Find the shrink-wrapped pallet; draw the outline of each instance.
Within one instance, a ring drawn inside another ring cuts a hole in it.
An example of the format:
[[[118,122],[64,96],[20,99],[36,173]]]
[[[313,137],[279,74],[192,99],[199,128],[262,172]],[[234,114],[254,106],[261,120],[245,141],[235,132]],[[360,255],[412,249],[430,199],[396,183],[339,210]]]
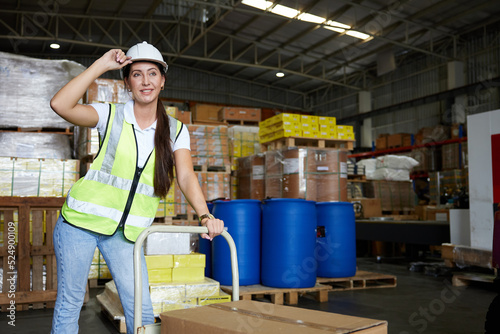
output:
[[[412,182],[408,181],[369,181],[364,184],[365,196],[369,198],[379,198],[381,202],[381,207],[382,211],[409,211],[414,209],[417,203],[417,197],[414,191],[413,192]]]
[[[1,84],[0,95],[0,124],[4,127],[19,127],[24,128],[31,127],[68,128],[73,126],[56,114],[50,107],[50,100],[60,88],[83,71],[85,67],[75,62],[66,60],[52,60],[40,59],[0,52],[0,80]]]
[[[284,198],[299,198],[316,201],[347,201],[347,153],[344,149],[328,148],[282,148],[283,160],[283,170],[282,193]]]
[[[258,154],[245,157],[238,158],[238,189],[237,198],[242,199],[263,199],[265,194],[264,185],[264,177],[265,173],[264,166],[264,154]]]
[[[0,147],[0,156],[5,157],[31,158],[52,159],[71,159],[72,157],[69,136],[62,134],[42,133],[20,132],[0,132],[0,141],[2,144]]]
[[[79,160],[43,159],[15,158],[4,157],[0,157],[0,196],[28,196],[51,197],[62,197],[66,196],[70,188],[79,179]]]

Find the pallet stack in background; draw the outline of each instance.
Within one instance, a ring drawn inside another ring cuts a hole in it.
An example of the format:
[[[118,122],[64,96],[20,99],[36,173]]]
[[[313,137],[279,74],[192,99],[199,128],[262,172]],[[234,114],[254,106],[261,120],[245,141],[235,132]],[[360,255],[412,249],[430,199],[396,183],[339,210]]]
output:
[[[16,296],[25,296],[16,301],[16,310],[36,309],[54,307],[57,280],[52,235],[59,211],[70,187],[78,180],[80,172],[78,159],[73,159],[74,153],[71,146],[73,126],[53,112],[49,102],[57,90],[85,69],[82,65],[66,60],[45,60],[10,54],[0,52],[0,68],[2,68],[2,89],[0,89],[0,146],[0,250],[4,255],[13,253],[8,251],[5,232],[13,228],[16,247],[16,270],[7,267],[7,257],[3,256],[3,287],[7,286],[8,272],[16,272],[17,278],[15,291]],[[4,289],[0,296],[6,301],[8,289]],[[33,302],[33,296],[44,302]],[[8,305],[0,305],[3,312]]]
[[[450,126],[440,125],[422,128],[415,134],[402,133],[391,135],[381,134],[376,141],[376,151],[390,150],[397,151],[396,155],[405,155],[413,158],[420,163],[413,168],[411,175],[414,185],[414,191],[419,197],[415,210],[421,220],[428,219],[428,215],[422,213],[432,210],[447,210],[454,207],[463,208],[468,205],[463,203],[468,196],[468,149],[465,125],[461,124],[454,124]]]

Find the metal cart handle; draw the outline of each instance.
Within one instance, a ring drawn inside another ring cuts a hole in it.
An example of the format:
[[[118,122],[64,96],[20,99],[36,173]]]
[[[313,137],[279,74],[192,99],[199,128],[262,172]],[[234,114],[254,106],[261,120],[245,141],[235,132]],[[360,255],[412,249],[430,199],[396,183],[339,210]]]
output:
[[[141,249],[145,240],[149,234],[158,232],[177,233],[195,233],[197,234],[208,233],[208,228],[203,226],[185,226],[163,225],[155,225],[146,229],[140,234],[135,243],[134,248],[133,260],[134,266],[134,333],[137,333],[138,328],[142,326],[142,291],[141,254]],[[229,233],[225,230],[220,234],[227,240],[230,250],[232,274],[232,300],[235,301],[239,300],[239,277],[237,257],[236,247],[233,239]]]

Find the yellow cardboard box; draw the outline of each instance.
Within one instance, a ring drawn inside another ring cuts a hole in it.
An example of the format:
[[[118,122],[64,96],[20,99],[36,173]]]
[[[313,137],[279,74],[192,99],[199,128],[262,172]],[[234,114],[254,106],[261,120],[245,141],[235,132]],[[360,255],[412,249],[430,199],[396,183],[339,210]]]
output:
[[[150,283],[162,283],[171,282],[172,280],[172,274],[173,268],[160,268],[158,269],[148,269],[149,284]]]
[[[187,282],[198,281],[203,280],[205,272],[205,268],[203,267],[175,267],[177,268],[172,268],[172,275],[171,280],[174,282]]]
[[[188,267],[201,267],[205,268],[206,262],[205,254],[197,253],[190,253],[192,254],[177,255],[173,255],[173,268]]]
[[[174,266],[174,256],[170,254],[166,254],[168,255],[146,255],[145,258],[148,270],[155,269],[173,268]]]

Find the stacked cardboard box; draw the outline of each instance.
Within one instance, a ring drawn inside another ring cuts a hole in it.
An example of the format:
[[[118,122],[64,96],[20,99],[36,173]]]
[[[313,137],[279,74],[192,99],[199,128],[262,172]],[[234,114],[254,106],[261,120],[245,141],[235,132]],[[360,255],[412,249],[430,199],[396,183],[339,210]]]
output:
[[[216,302],[230,301],[230,297],[224,294],[220,295],[220,286],[218,282],[209,278],[205,278],[204,274],[206,262],[204,254],[194,253],[189,254],[161,255],[146,256],[146,264],[147,262],[151,298],[153,305],[154,314],[156,315],[164,311],[204,305],[208,303],[212,300]]]
[[[281,113],[265,120],[259,123],[259,132],[260,142],[263,143],[276,139],[284,137],[293,137],[302,136],[301,115],[295,114]]]
[[[218,105],[200,104],[196,104],[192,110],[193,121],[198,122],[203,122],[218,123],[219,117],[219,111],[225,106]]]
[[[413,149],[409,155],[414,159],[420,163],[416,166],[411,170],[414,172],[427,172],[436,171],[441,169],[441,148],[437,146],[428,146],[430,147],[425,147]]]
[[[18,158],[0,157],[0,196],[26,196],[49,197],[64,197],[72,186],[79,178],[80,173],[78,160],[42,159]]]
[[[283,154],[281,150],[275,150],[271,151],[267,151],[264,153],[265,157],[265,190],[265,198],[282,198],[283,196],[282,188],[283,176]]]
[[[156,217],[162,217],[175,216],[175,193],[176,183],[174,179],[169,190],[169,191],[165,197],[160,200],[159,206],[157,210]]]
[[[242,199],[263,199],[265,194],[264,181],[265,172],[264,157],[263,153],[246,157],[238,158],[238,183],[237,198]]]
[[[180,121],[184,124],[192,124],[191,113],[190,111],[183,111],[174,106],[165,106],[165,109],[168,115],[175,118]]]
[[[295,148],[286,148],[282,150],[283,158],[283,171],[282,192],[283,198],[300,198],[322,202],[325,201],[347,201],[347,151],[339,149]]]
[[[156,317],[162,312],[195,307],[206,305],[231,301],[231,296],[221,291],[219,283],[209,278],[203,278],[202,280],[194,282],[171,282],[158,284],[153,282],[149,287],[153,308],[153,312]],[[105,309],[116,309],[115,317],[123,318],[123,310],[114,281],[110,281],[105,284],[104,292],[97,296],[97,299]]]
[[[445,170],[460,169],[468,167],[468,146],[466,141],[461,143],[454,143],[442,145],[441,150],[442,148],[442,169]]]
[[[145,256],[148,270],[149,281],[151,284],[158,283],[196,281],[200,281],[204,279],[205,255],[197,253],[192,253],[190,254],[181,254],[149,255]]]
[[[187,126],[190,134],[191,146],[191,154],[193,161],[193,165],[198,166],[204,166],[208,168],[217,167],[229,167],[230,163],[229,154],[229,149],[228,130],[227,126],[192,125]]]
[[[364,186],[364,193],[367,198],[380,198],[382,211],[410,211],[414,209],[417,203],[417,197],[413,190],[411,181],[367,181]]]
[[[341,149],[327,148],[304,148],[290,147],[266,152],[262,155],[256,155],[241,159],[241,174],[238,179],[239,183],[238,198],[250,198],[254,199],[273,198],[300,198],[317,201],[347,201],[347,151]]]
[[[218,112],[218,121],[244,121],[259,122],[261,119],[261,109],[259,108],[230,107],[222,107]]]
[[[230,147],[230,154],[232,170],[237,170],[238,164],[238,158],[242,157],[246,157],[252,155],[260,153],[260,149],[259,136],[258,132],[259,128],[254,126],[231,126],[228,130],[228,135]]]
[[[230,197],[230,174],[223,172],[195,172],[206,200],[211,200]],[[186,214],[197,214],[189,204],[178,186],[175,189],[175,215]]]
[[[354,140],[355,138],[353,127],[354,126],[342,125],[337,125],[336,129],[337,131],[337,138],[343,140]]]

